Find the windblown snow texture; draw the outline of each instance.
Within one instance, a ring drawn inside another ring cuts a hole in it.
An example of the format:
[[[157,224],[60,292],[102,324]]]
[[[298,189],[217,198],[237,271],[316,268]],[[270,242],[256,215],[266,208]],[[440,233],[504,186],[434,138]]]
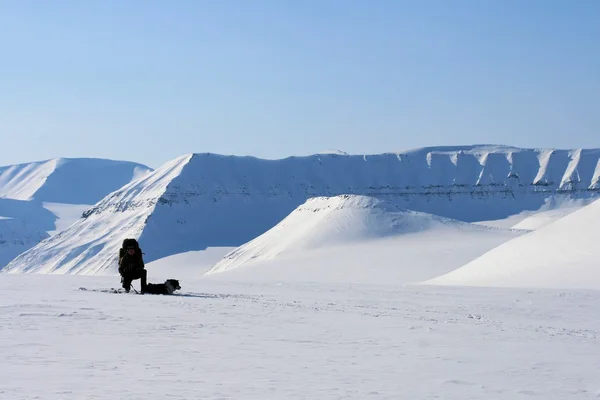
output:
[[[435,214],[468,222],[503,218],[550,204],[556,206],[574,199],[592,200],[600,190],[600,150],[559,150],[525,149],[497,146],[465,146],[417,149],[399,154],[385,154],[364,156],[327,154],[273,160],[209,154],[192,154],[183,156],[110,194],[86,213],[86,218],[55,237],[48,239],[16,259],[6,268],[11,271],[74,273],[116,273],[116,249],[125,236],[137,236],[144,249],[148,261],[183,252],[219,246],[239,246],[266,232],[311,197],[355,194],[387,199],[407,209]]]

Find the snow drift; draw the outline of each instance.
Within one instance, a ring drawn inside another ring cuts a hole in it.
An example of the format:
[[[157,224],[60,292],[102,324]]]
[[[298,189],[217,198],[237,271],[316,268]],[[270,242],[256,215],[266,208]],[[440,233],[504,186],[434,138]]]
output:
[[[151,171],[149,167],[134,162],[87,158],[59,158],[50,160],[0,167],[0,197],[24,200],[36,199],[43,202],[77,204],[94,204],[100,200],[109,193],[121,187],[135,178]]]
[[[537,210],[551,202],[556,207],[573,199],[589,200],[597,197],[600,190],[600,150],[557,150],[525,149],[497,146],[464,146],[416,149],[400,154],[383,154],[366,156],[327,154],[272,160],[210,154],[188,154],[171,161],[155,171],[110,194],[85,213],[85,218],[63,232],[60,236],[48,239],[11,263],[7,268],[12,271],[75,273],[116,273],[116,250],[124,236],[133,235],[139,238],[149,261],[179,253],[204,249],[208,247],[237,247],[259,236],[274,226],[309,198],[322,196],[329,197],[347,194],[363,195],[389,200],[406,209],[443,216],[468,222],[499,219],[528,210]]]
[[[550,288],[600,289],[600,247],[598,243],[600,236],[600,200],[595,202],[533,232],[505,243],[501,245],[453,272],[425,282],[426,284],[449,285]]]
[[[250,270],[249,274],[263,278],[325,280],[365,282],[375,283],[390,282],[402,283],[412,279],[434,276],[460,266],[457,262],[473,259],[487,250],[520,234],[516,232],[489,228],[416,211],[405,210],[390,202],[371,197],[355,195],[342,195],[334,197],[310,199],[295,210],[286,218],[267,232],[229,253],[205,274],[210,275],[246,267]],[[455,255],[449,259],[446,250],[451,249]],[[273,263],[263,263],[271,259]]]

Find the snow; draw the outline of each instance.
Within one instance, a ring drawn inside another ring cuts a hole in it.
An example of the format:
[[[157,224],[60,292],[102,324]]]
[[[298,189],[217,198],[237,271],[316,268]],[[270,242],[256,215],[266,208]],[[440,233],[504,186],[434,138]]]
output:
[[[116,273],[116,250],[125,236],[134,234],[144,246],[148,262],[183,252],[203,250],[210,247],[237,247],[265,233],[310,198],[348,194],[364,195],[393,201],[402,208],[469,222],[502,220],[526,211],[536,211],[545,206],[550,198],[556,203],[597,198],[599,193],[594,187],[593,177],[597,175],[600,149],[567,150],[524,149],[488,145],[414,149],[403,153],[370,155],[319,154],[305,157],[291,157],[279,160],[266,160],[253,157],[227,156],[209,153],[184,155],[111,193],[89,210],[86,217],[56,236],[41,243],[14,261],[9,268],[14,271],[69,273]],[[579,179],[575,185],[563,178],[575,176]],[[64,254],[77,255],[63,260]]]
[[[240,269],[248,269],[248,273],[235,273],[233,277],[242,276],[246,279],[266,280],[291,279],[297,281],[384,283],[389,282],[402,283],[413,282],[434,277],[459,267],[496,246],[523,233],[493,229],[423,213],[403,209],[392,203],[366,196],[345,195],[328,198],[316,198],[310,199],[269,231],[236,249],[227,255],[205,274],[209,275]]]
[[[54,214],[57,218],[55,222],[54,230],[48,232],[51,236],[67,228],[72,225],[81,218],[83,213],[94,205],[78,204],[73,204],[53,203],[45,202],[42,206]]]
[[[42,231],[31,225],[19,219],[4,217],[0,217],[0,268],[4,267],[11,260],[21,253],[30,248],[49,236],[47,232]]]
[[[0,248],[0,270],[4,267],[11,259],[35,246],[43,239],[52,236],[76,222],[81,216],[83,212],[105,196],[136,177],[141,177],[152,171],[147,167],[133,162],[98,159],[74,158],[60,158],[51,160],[0,167],[0,216],[13,219],[10,223],[0,224],[0,237],[10,238]]]
[[[136,169],[135,178],[97,202],[78,206],[39,195],[45,192],[32,189],[44,174],[36,168],[0,172],[20,199],[0,198],[0,265],[20,252],[2,271],[0,282],[0,399],[247,399],[543,399],[588,399],[600,397],[599,368],[600,309],[599,228],[600,215],[598,150],[548,150],[486,145],[416,149],[399,153],[361,156],[329,154],[275,160],[188,153],[149,173]],[[162,296],[110,293],[121,285],[115,268],[118,251],[124,237],[140,238],[150,283],[179,278],[182,290],[177,296]],[[21,173],[31,184],[20,185],[12,178]]]
[[[208,270],[223,257],[234,249],[230,247],[220,247],[218,248],[208,248],[204,250],[186,252],[170,256],[145,264],[147,269],[152,276],[156,277],[161,282],[174,276],[181,277],[198,277]]]
[[[50,160],[0,167],[0,197],[24,200],[36,199],[43,202],[75,204],[94,204],[100,200],[109,193],[119,188],[134,179],[149,173],[152,169],[141,164],[128,161],[120,161],[90,158],[59,158]]]
[[[173,177],[179,174],[181,169],[188,162],[190,157],[180,157],[158,169],[152,174],[147,174],[124,186],[119,190],[112,193],[85,213],[83,217],[66,229],[41,242],[36,246],[13,259],[2,271],[13,273],[31,272],[61,274],[94,274],[115,273],[117,269],[118,250],[121,246],[124,238],[131,237],[139,237],[160,195],[165,189],[165,185],[171,181]],[[112,208],[111,218],[100,218],[96,210],[108,206]],[[145,242],[141,241],[142,250],[146,252]]]
[[[600,201],[597,201],[535,231],[502,244],[460,268],[445,275],[430,280],[423,283],[437,285],[466,285],[511,287],[582,289],[600,289],[600,270],[599,266],[600,252],[598,241],[600,234]]]
[[[130,399],[135,400],[207,398],[216,399],[424,399],[592,399],[600,394],[599,370],[600,298],[599,292],[398,286],[394,285],[295,284],[286,282],[279,285],[221,281],[208,277],[182,281],[183,296],[120,295],[93,291],[118,286],[118,278],[73,276],[7,275],[0,280],[0,346],[0,399]]]
[[[503,219],[487,221],[478,221],[477,224],[492,227],[507,229],[516,229],[528,231],[536,230],[562,218],[567,215],[590,204],[596,200],[594,198],[578,199],[569,199],[571,198],[558,199],[550,197],[542,207],[535,211],[529,211],[527,210]]]
[[[54,229],[57,218],[51,211],[45,208],[42,202],[35,200],[21,200],[0,198],[0,216],[20,220],[24,223],[37,229],[43,231],[50,231]]]

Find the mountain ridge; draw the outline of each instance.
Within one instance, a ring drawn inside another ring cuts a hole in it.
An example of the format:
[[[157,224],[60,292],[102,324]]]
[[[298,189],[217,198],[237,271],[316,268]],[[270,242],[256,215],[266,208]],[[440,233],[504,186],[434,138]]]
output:
[[[100,200],[107,194],[139,176],[152,171],[153,169],[137,162],[85,157],[80,158],[64,157],[11,165],[0,166],[0,197],[21,200],[30,200],[34,199],[46,202],[76,204],[93,204]]]
[[[45,270],[60,273],[77,271],[81,273],[115,272],[116,249],[125,235],[137,235],[149,261],[182,252],[222,246],[239,246],[267,231],[309,198],[319,196],[327,197],[348,194],[364,195],[390,200],[404,208],[468,222],[500,219],[527,210],[562,207],[562,203],[591,201],[600,195],[600,149],[521,149],[510,147],[455,147],[447,146],[369,156],[329,154],[293,156],[278,160],[266,160],[251,156],[220,155],[213,153],[188,153],[129,183],[105,197],[86,212],[83,219],[56,238],[49,238],[13,261],[7,268],[17,271],[31,270],[28,264],[35,265],[45,264]],[[65,261],[58,255],[62,252],[79,254]]]

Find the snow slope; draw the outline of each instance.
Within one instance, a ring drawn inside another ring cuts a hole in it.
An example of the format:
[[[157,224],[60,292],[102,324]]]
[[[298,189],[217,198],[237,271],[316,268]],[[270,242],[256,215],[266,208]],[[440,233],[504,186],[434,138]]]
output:
[[[204,250],[185,252],[162,258],[145,264],[149,275],[155,281],[162,282],[167,279],[172,278],[180,279],[200,276],[210,268],[227,254],[235,249],[231,247],[221,247],[219,248],[208,248]]]
[[[0,167],[0,216],[13,218],[10,224],[0,225],[0,236],[10,238],[0,252],[0,268],[17,255],[38,244],[41,239],[46,238],[68,227],[81,218],[83,212],[105,196],[133,179],[151,172],[150,168],[133,162],[80,158],[74,159],[63,158],[37,162]]]
[[[458,146],[418,149],[399,154],[384,154],[364,156],[328,154],[272,160],[210,154],[189,154],[172,161],[152,173],[125,186],[106,197],[92,208],[85,219],[66,230],[61,237],[49,239],[15,261],[9,268],[14,271],[77,273],[116,273],[115,252],[124,235],[136,235],[144,247],[148,261],[179,253],[204,249],[208,247],[232,247],[239,246],[266,232],[311,197],[356,194],[388,199],[407,209],[434,214],[469,222],[503,219],[527,210],[539,210],[550,198],[557,204],[575,199],[595,199],[600,192],[599,150],[560,150],[526,149],[498,146]],[[78,255],[63,259],[65,253]]]
[[[600,394],[599,370],[600,348],[600,293],[555,291],[382,285],[375,287],[364,285],[284,284],[280,286],[206,279],[183,280],[181,296],[121,295],[98,291],[119,286],[119,277],[54,276],[44,275],[4,275],[0,281],[0,400],[42,399],[47,400],[145,400],[206,399],[281,400],[316,399],[413,400],[417,399],[572,400],[597,399]]]
[[[32,272],[68,274],[100,274],[104,272],[115,272],[117,268],[118,251],[124,238],[140,236],[157,202],[169,183],[180,174],[182,168],[189,160],[190,156],[183,156],[168,163],[151,174],[146,174],[117,191],[110,194],[94,208],[87,211],[82,218],[66,229],[41,242],[36,246],[18,256],[1,271],[6,272]],[[98,212],[98,208],[107,209],[110,218],[104,218]],[[146,252],[143,241],[140,246]]]
[[[243,277],[257,280],[312,281],[379,283],[406,283],[437,276],[460,266],[501,243],[517,236],[522,233],[483,227],[429,214],[402,209],[393,203],[366,196],[344,195],[328,198],[311,198],[269,231],[229,253],[205,274],[209,275],[236,270],[247,270],[247,273],[237,273],[229,278]]]
[[[69,227],[81,218],[82,218],[83,213],[94,205],[78,204],[46,203],[43,203],[43,207],[55,215],[56,219],[54,225],[54,229],[48,232],[51,236]]]
[[[121,187],[132,180],[152,170],[148,167],[134,162],[89,158],[59,158],[50,160],[0,167],[0,197],[24,200],[36,199],[44,202],[74,204],[94,204],[100,200],[109,193]]]
[[[554,197],[549,197],[541,208],[534,211],[526,210],[503,219],[488,221],[479,221],[475,223],[482,225],[506,229],[536,230],[570,214],[594,202],[597,199],[593,197],[587,198],[580,198],[560,199],[556,203]]]
[[[582,289],[600,289],[600,200],[591,204],[533,232],[503,244],[457,270],[426,282],[426,284],[445,285],[467,285],[490,286],[569,288]]]
[[[16,256],[34,246],[50,235],[46,232],[42,231],[20,219],[9,218],[0,216],[0,269]]]

